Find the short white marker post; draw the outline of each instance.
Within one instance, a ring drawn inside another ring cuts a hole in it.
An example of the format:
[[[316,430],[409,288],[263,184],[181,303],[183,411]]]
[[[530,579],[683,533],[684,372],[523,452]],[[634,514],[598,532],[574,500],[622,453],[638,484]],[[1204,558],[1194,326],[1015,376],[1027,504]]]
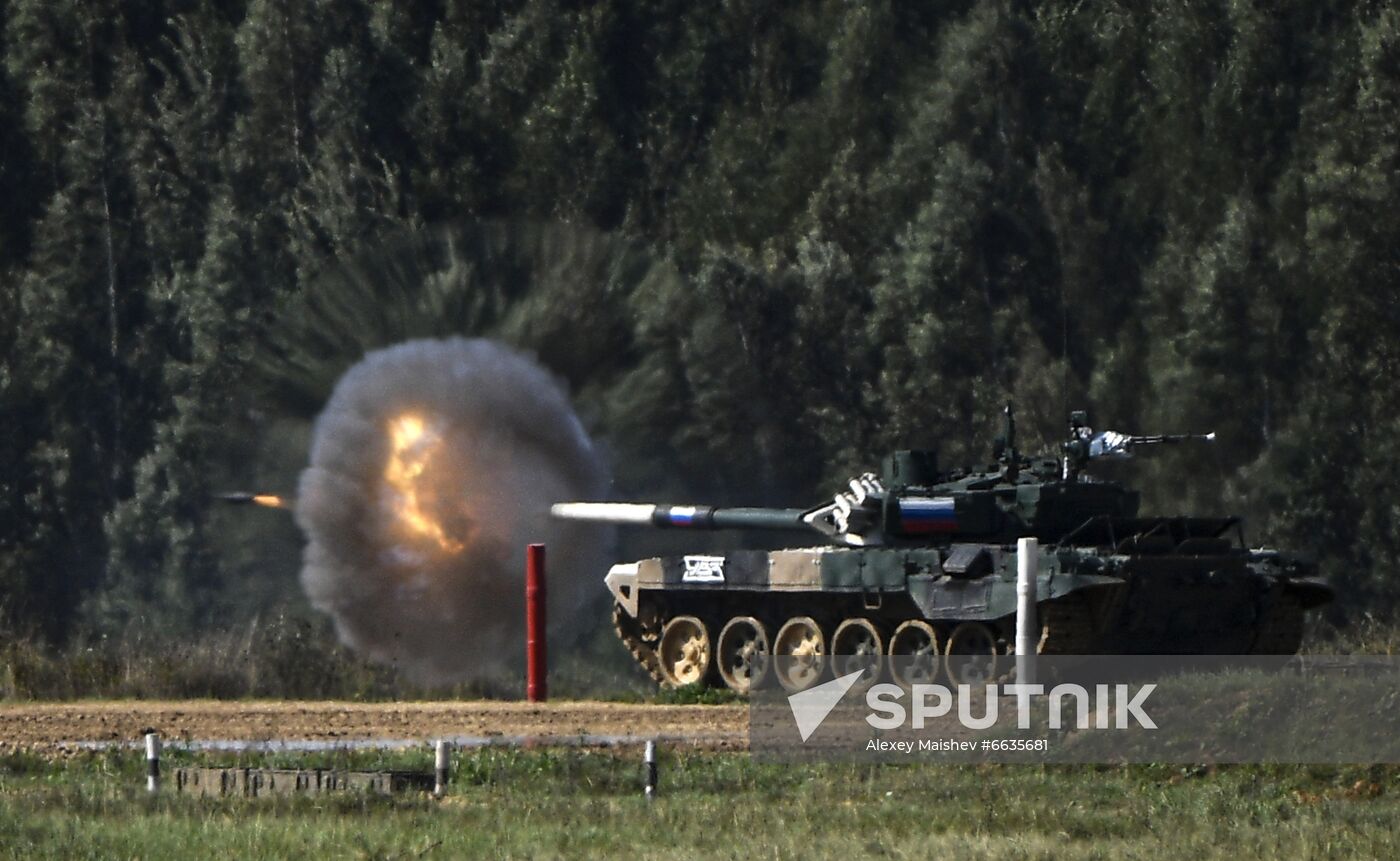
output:
[[[448,740],[438,739],[435,744],[435,781],[434,796],[441,797],[446,793],[446,786],[449,774],[449,761],[451,744]]]
[[[148,793],[156,793],[159,788],[159,780],[160,770],[159,761],[161,746],[159,734],[154,732],[149,732],[144,735],[146,758],[147,789]]]
[[[1031,685],[1036,683],[1036,671],[1035,662],[1039,636],[1037,620],[1037,581],[1039,562],[1037,538],[1032,537],[1018,539],[1017,623],[1015,648],[1016,654],[1016,682],[1021,685]]]
[[[650,740],[646,742],[644,754],[645,770],[645,797],[649,800],[655,799],[658,776],[656,757],[656,742]]]

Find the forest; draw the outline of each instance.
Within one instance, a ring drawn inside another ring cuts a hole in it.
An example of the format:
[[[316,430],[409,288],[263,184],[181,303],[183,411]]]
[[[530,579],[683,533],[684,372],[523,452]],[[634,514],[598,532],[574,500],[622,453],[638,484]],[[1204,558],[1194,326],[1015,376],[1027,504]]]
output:
[[[312,422],[337,376],[366,350],[418,335],[496,337],[531,353],[566,382],[586,426],[608,449],[619,499],[813,505],[893,448],[936,447],[943,465],[986,462],[1005,402],[1017,404],[1023,448],[1054,447],[1071,409],[1088,409],[1094,426],[1136,433],[1217,432],[1214,447],[1180,446],[1124,467],[1153,513],[1241,513],[1250,541],[1310,553],[1338,590],[1334,623],[1386,616],[1400,602],[1400,216],[1400,6],[1367,0],[1308,3],[964,0],[936,3],[834,0],[420,0],[0,0],[0,417],[0,631],[58,645],[107,637],[180,636],[278,611],[310,613],[297,587],[299,535],[285,516],[221,510],[212,494],[227,489],[293,490]]]

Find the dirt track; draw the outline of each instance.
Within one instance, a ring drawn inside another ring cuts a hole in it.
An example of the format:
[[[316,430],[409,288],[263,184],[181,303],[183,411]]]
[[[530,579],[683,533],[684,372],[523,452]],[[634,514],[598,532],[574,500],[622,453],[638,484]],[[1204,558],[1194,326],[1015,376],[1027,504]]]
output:
[[[149,728],[172,740],[296,740],[427,739],[443,736],[577,738],[582,735],[635,737],[655,735],[698,740],[706,747],[746,747],[748,717],[744,705],[706,706],[677,706],[582,702],[560,702],[541,705],[513,702],[354,703],[326,702],[120,701],[0,705],[0,749],[57,747],[67,742],[106,742],[135,741]]]

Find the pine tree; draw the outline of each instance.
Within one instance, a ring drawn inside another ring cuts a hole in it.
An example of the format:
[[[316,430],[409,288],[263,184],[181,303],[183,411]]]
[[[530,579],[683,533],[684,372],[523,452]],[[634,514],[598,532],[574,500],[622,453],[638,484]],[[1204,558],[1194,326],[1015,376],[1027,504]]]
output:
[[[395,164],[376,147],[379,141],[390,139],[398,117],[395,107],[387,101],[387,94],[376,90],[376,70],[381,57],[369,31],[368,9],[350,0],[338,4],[343,21],[337,29],[342,36],[322,59],[320,76],[311,99],[308,132],[314,139],[303,179],[294,191],[294,230],[289,250],[302,264],[303,280],[322,266],[323,259],[356,254],[370,235],[380,234],[406,216],[403,181],[408,166]]]
[[[553,74],[553,81],[536,96],[522,117],[517,136],[519,156],[510,192],[519,211],[537,216],[567,219],[581,217],[600,227],[610,228],[620,221],[636,179],[624,154],[625,143],[614,126],[627,123],[630,106],[615,100],[606,64],[608,43],[621,37],[616,15],[611,5],[604,4],[579,13],[572,23],[563,56]],[[557,170],[558,165],[569,165],[566,171]]]
[[[1273,533],[1292,536],[1322,559],[1323,571],[1341,587],[1350,606],[1378,612],[1393,606],[1398,597],[1390,573],[1400,561],[1400,533],[1393,489],[1400,476],[1400,402],[1393,382],[1400,369],[1400,307],[1394,288],[1395,273],[1400,270],[1400,232],[1389,212],[1400,189],[1400,130],[1394,121],[1400,102],[1400,14],[1387,8],[1352,19],[1325,96],[1310,101],[1303,132],[1316,149],[1309,153],[1302,192],[1307,202],[1304,273],[1328,302],[1299,361],[1307,374],[1294,421],[1282,435],[1267,465],[1275,482]]]
[[[127,140],[116,117],[134,109],[138,97],[134,57],[122,39],[117,10],[68,5],[18,4],[12,21],[6,58],[36,71],[27,76],[26,125],[53,192],[35,229],[29,268],[18,288],[19,315],[25,322],[15,342],[20,358],[15,368],[29,392],[23,457],[30,480],[24,494],[38,527],[25,541],[32,596],[51,635],[65,634],[79,598],[105,577],[105,544],[101,520],[116,501],[130,492],[132,463],[144,444],[159,397],[159,344],[150,341],[146,286],[149,256],[134,208],[126,155]]]
[[[218,289],[197,276],[209,239],[222,239],[213,218],[228,200],[218,198],[232,125],[236,66],[232,23],[206,4],[173,21],[149,117],[133,123],[132,158],[137,207],[151,235],[160,239],[150,248],[152,332],[160,335],[160,404],[148,443],[134,464],[131,494],[115,504],[104,522],[110,550],[107,575],[102,590],[88,601],[84,612],[102,630],[122,631],[141,619],[149,630],[172,634],[193,629],[213,598],[212,584],[223,583],[208,535],[211,472],[217,467],[219,444],[235,448],[229,428],[234,415],[229,403],[241,363],[234,358],[235,337],[224,336],[220,349],[210,349],[211,332],[237,320],[240,310],[217,303]]]
[[[1019,389],[1038,390],[1046,385],[1022,379],[1032,364],[1019,358],[1037,337],[1059,346],[1061,304],[1053,240],[1042,205],[1034,196],[1034,156],[1039,117],[1025,106],[1038,103],[1034,88],[1044,86],[1020,14],[985,3],[943,33],[935,76],[920,89],[914,112],[896,138],[889,159],[872,178],[871,191],[894,217],[908,217],[894,247],[883,257],[866,338],[884,352],[877,383],[869,390],[874,409],[886,411],[877,448],[926,447],[946,439],[945,460],[970,463],[985,456],[999,405]]]

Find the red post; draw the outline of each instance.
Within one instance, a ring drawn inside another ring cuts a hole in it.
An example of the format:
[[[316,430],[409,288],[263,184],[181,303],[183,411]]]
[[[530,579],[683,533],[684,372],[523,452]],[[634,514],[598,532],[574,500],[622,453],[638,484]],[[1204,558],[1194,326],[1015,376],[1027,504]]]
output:
[[[546,588],[545,565],[545,544],[531,544],[527,547],[526,584],[526,635],[527,667],[526,696],[528,702],[544,702],[547,698]]]

